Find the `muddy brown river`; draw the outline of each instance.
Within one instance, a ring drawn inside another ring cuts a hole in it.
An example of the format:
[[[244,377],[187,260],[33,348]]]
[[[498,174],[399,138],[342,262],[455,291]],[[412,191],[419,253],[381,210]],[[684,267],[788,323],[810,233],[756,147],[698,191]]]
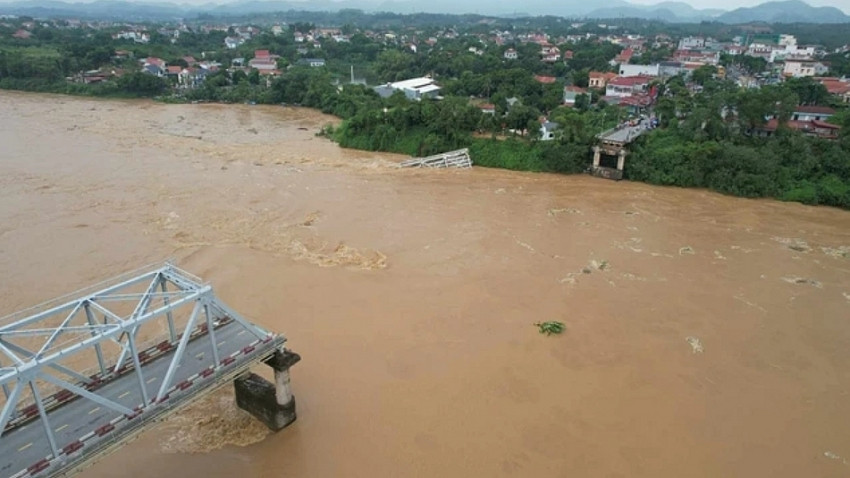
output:
[[[168,105],[0,92],[0,316],[148,263],[169,259],[212,283],[220,297],[257,323],[284,334],[303,359],[291,372],[300,417],[293,426],[273,435],[234,406],[230,388],[209,396],[85,471],[83,477],[169,476],[256,477],[847,477],[850,465],[850,212],[585,177],[522,173],[476,168],[465,171],[397,169],[398,156],[344,150],[314,134],[332,118],[308,110],[240,105]],[[562,320],[567,328],[560,336],[541,336],[534,322]]]

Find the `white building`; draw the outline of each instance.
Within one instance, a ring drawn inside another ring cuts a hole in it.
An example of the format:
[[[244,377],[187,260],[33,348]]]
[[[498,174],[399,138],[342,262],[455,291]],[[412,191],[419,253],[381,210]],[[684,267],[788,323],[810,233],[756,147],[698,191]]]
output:
[[[387,98],[397,91],[403,92],[408,99],[417,100],[424,98],[437,98],[441,88],[435,84],[433,79],[426,77],[422,77],[381,85],[373,89],[382,97]]]
[[[705,39],[701,37],[692,37],[688,36],[690,37],[685,37],[680,40],[678,46],[678,50],[700,50],[705,48]]]
[[[656,77],[660,75],[660,68],[659,64],[649,65],[620,64],[619,69],[619,76],[622,77],[647,76]]]
[[[512,48],[509,48],[509,49],[505,51],[503,55],[505,59],[514,60],[518,59],[518,54],[516,50]]]
[[[555,133],[559,126],[558,124],[547,120],[541,124],[540,131],[540,139],[544,141],[554,140],[557,133]]]
[[[641,94],[647,92],[651,78],[639,76],[633,77],[618,77],[610,80],[606,86],[606,96],[623,98]]]
[[[240,37],[225,37],[224,41],[226,48],[231,49],[235,49],[246,41]]]
[[[815,63],[817,62],[802,60],[786,60],[783,70],[783,75],[791,77],[812,77],[816,75]]]
[[[797,42],[795,35],[781,34],[779,38],[778,44],[784,46],[796,46]]]
[[[113,39],[120,39],[131,40],[137,43],[145,44],[150,42],[150,37],[148,33],[132,31],[125,31],[113,35]]]

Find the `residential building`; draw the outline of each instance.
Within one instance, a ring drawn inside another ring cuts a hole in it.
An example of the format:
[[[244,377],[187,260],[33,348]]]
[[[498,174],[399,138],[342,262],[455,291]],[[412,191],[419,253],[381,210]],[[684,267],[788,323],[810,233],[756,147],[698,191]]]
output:
[[[820,120],[806,121],[797,121],[791,120],[786,123],[787,127],[807,135],[818,137],[824,139],[838,139],[841,127]],[[758,128],[753,132],[758,136],[772,136],[778,128],[778,120],[775,118],[770,120],[763,126]]]
[[[622,64],[629,63],[634,53],[634,50],[630,48],[627,48],[623,50],[608,63],[612,66]]]
[[[564,105],[569,106],[574,106],[576,102],[576,98],[580,95],[587,94],[587,90],[576,86],[566,86],[564,89],[563,101]]]
[[[683,73],[687,71],[684,64],[682,62],[674,61],[664,61],[659,63],[659,76],[670,77],[678,75]]]
[[[326,63],[325,64],[325,59],[319,58],[305,58],[298,61],[297,64],[305,66],[314,67],[324,67]]]
[[[648,76],[655,77],[660,76],[660,64],[648,65],[641,65],[621,64],[619,67],[619,77]]]
[[[403,92],[407,98],[415,100],[420,100],[424,98],[437,98],[441,88],[434,83],[434,80],[428,77],[420,77],[378,86],[373,89],[382,97],[387,98],[397,91]]]
[[[701,37],[692,37],[688,36],[690,37],[685,37],[680,40],[678,46],[678,50],[700,50],[704,49],[706,45],[705,39]]]
[[[551,54],[546,54],[541,57],[541,61],[545,62],[546,63],[554,63],[558,62],[561,58],[559,53],[549,53]]]
[[[268,50],[255,50],[254,56],[255,57],[248,62],[249,67],[259,70],[260,72],[267,71],[271,71],[277,69],[277,60],[280,56],[271,54]]]
[[[627,97],[647,93],[650,81],[653,79],[645,76],[635,76],[633,77],[616,77],[608,82],[606,88],[606,96],[613,97]]]
[[[603,89],[606,87],[609,81],[618,76],[614,73],[608,72],[601,72],[591,71],[589,74],[589,83],[588,85],[590,88]]]
[[[235,49],[244,43],[245,39],[238,37],[231,37],[229,36],[224,39],[224,41],[226,48],[231,49]]]
[[[835,114],[835,110],[831,108],[822,106],[798,106],[791,115],[791,120],[803,122],[812,121],[822,121],[826,120]]]
[[[559,124],[546,120],[541,123],[540,132],[540,140],[547,141],[555,139],[555,133],[559,126]]]
[[[516,50],[512,48],[510,48],[505,51],[503,55],[505,59],[514,60],[518,59],[518,55]]]
[[[850,80],[831,77],[827,78],[816,78],[814,79],[824,85],[829,93],[838,98],[845,103],[850,103]]]
[[[783,74],[788,77],[812,77],[817,75],[814,61],[800,60],[787,60],[784,65],[783,70]]]
[[[688,63],[693,63],[701,65],[718,65],[720,57],[720,52],[688,50],[677,50],[673,56],[672,60]]]

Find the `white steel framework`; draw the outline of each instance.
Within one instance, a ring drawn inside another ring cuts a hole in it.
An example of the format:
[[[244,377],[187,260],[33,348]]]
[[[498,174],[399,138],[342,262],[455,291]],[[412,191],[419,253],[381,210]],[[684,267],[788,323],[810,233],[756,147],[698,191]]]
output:
[[[62,444],[57,442],[50,421],[50,408],[62,405],[60,400],[47,400],[47,397],[76,396],[128,416],[137,414],[167,398],[167,394],[173,387],[174,375],[183,358],[189,340],[204,334],[208,336],[215,368],[221,363],[215,330],[221,321],[236,321],[257,339],[268,339],[271,334],[248,321],[217,299],[210,285],[171,264],[167,263],[140,270],[100,285],[98,290],[80,292],[72,299],[60,299],[0,319],[0,437],[14,427],[17,421],[40,418],[53,457],[59,455]],[[143,363],[148,344],[165,341],[177,346],[156,393],[151,393],[146,386]],[[121,374],[134,374],[140,392],[141,402],[134,409],[98,394],[98,385]]]

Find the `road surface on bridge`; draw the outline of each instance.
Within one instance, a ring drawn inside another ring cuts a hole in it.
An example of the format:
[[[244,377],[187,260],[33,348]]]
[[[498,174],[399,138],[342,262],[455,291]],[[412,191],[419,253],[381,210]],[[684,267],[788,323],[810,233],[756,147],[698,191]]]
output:
[[[84,397],[79,397],[48,412],[49,426],[55,431],[56,445],[60,450],[96,429],[121,416],[120,412],[100,405]],[[11,477],[52,454],[41,418],[32,421],[9,431],[0,438],[0,477]],[[214,365],[210,335],[206,332],[188,342],[181,362],[170,385],[178,384]],[[112,380],[97,388],[97,394],[132,409],[143,403],[139,379],[135,373],[128,373]],[[232,321],[215,328],[215,335],[218,347],[219,361],[257,341],[257,337],[238,322]],[[176,346],[146,364],[141,368],[149,398],[157,395],[171,361],[176,352]],[[238,359],[223,369],[221,373],[241,368],[245,369],[275,349],[277,340],[257,345],[257,350],[244,355],[237,355]],[[197,379],[191,388],[187,389],[188,393],[200,392],[216,381],[216,374],[202,379]],[[96,450],[98,441],[111,440],[110,433],[100,437],[94,437],[86,442],[83,454],[90,450]],[[144,427],[147,423],[140,419],[137,427]]]
[[[646,126],[643,124],[633,126],[628,126],[622,129],[614,130],[607,134],[600,137],[601,140],[621,143],[625,144],[631,142],[639,136],[646,130]]]

